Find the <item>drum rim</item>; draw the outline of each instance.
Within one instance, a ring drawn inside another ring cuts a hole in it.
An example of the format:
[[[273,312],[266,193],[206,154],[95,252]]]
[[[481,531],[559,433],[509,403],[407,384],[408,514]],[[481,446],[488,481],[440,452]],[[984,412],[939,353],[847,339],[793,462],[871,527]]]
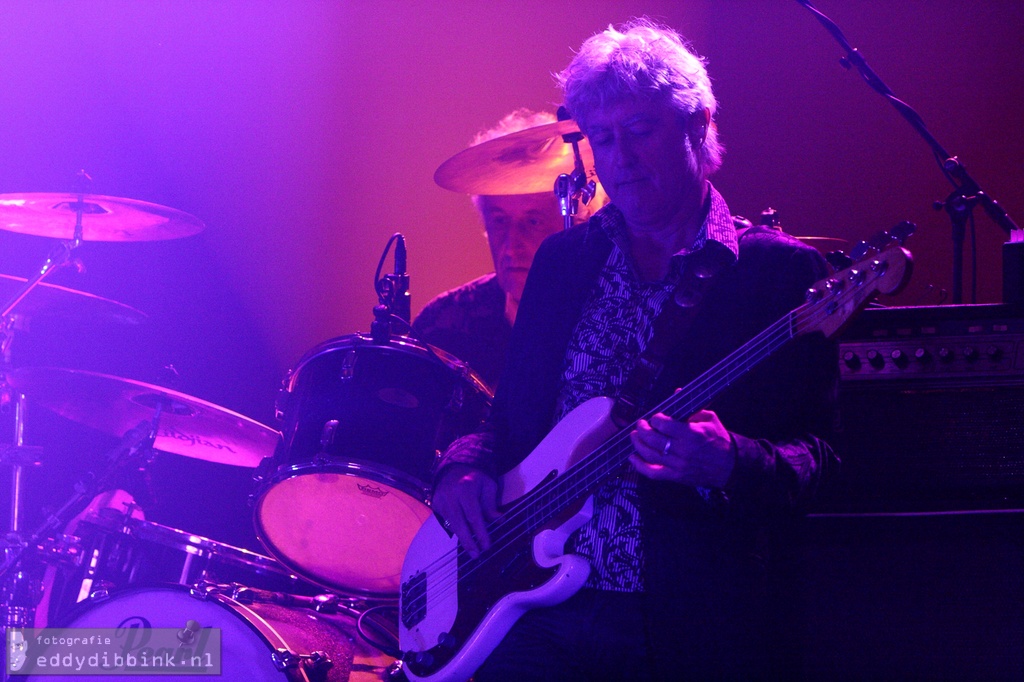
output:
[[[359,460],[335,461],[333,459],[320,462],[310,461],[280,466],[264,478],[254,496],[255,506],[259,507],[267,493],[275,486],[289,479],[304,475],[330,473],[370,480],[387,485],[400,491],[429,507],[431,485],[427,482],[389,466],[366,460]],[[377,474],[369,477],[363,473]]]
[[[467,382],[482,393],[489,403],[494,398],[494,392],[470,365],[439,347],[428,344],[410,336],[393,335],[387,344],[381,344],[374,341],[372,337],[362,333],[356,333],[332,338],[322,342],[305,353],[292,369],[288,370],[284,384],[286,393],[292,393],[303,368],[319,357],[329,352],[347,348],[357,349],[370,347],[385,352],[393,352],[410,353],[428,359],[435,359],[458,378]]]
[[[93,514],[85,517],[79,522],[116,536],[122,535],[137,541],[151,543],[214,562],[220,559],[233,564],[245,566],[267,573],[272,573],[280,576],[301,579],[273,557],[250,550],[225,543],[177,528],[142,519],[132,517],[118,520],[104,519],[99,515]],[[80,541],[86,540],[80,529],[76,529],[75,537]]]
[[[111,590],[100,597],[91,596],[75,605],[67,614],[66,622],[51,627],[67,628],[76,627],[73,623],[91,610],[103,604],[120,599],[130,597],[134,593],[149,593],[170,592],[189,597],[200,603],[217,603],[220,607],[233,613],[253,632],[259,637],[268,648],[268,656],[276,651],[289,646],[288,642],[263,615],[245,604],[222,593],[214,591],[201,595],[197,595],[195,586],[172,583],[151,583],[142,585],[132,585]],[[271,641],[270,632],[276,641]],[[258,623],[254,622],[253,618],[257,619]]]

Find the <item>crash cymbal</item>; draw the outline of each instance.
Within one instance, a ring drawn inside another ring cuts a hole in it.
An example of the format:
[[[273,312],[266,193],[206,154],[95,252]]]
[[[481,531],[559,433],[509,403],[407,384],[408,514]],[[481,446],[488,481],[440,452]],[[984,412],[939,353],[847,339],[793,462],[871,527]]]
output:
[[[81,208],[84,241],[143,241],[172,239],[196,234],[204,229],[204,224],[195,217],[181,211],[142,201],[98,195],[85,195],[82,204],[78,204],[78,195],[61,193],[0,194],[0,229],[23,234],[68,240],[73,238],[78,212]]]
[[[23,318],[46,317],[66,319],[76,321],[105,320],[117,323],[134,325],[143,322],[148,316],[144,313],[125,304],[88,293],[48,283],[39,283],[27,296],[18,303],[14,311],[15,315]],[[20,293],[26,283],[25,279],[8,275],[0,274],[0,301],[7,301]]]
[[[556,178],[563,173],[572,173],[574,166],[572,145],[562,140],[563,135],[580,132],[575,121],[561,121],[530,128],[489,140],[465,149],[441,164],[434,176],[435,182],[443,188],[464,193],[490,195],[523,194],[552,192]],[[593,154],[585,138],[579,142],[580,153],[588,179],[595,179]]]
[[[272,455],[280,438],[279,432],[233,411],[182,393],[132,380],[93,372],[58,368],[18,368],[8,374],[9,384],[33,401],[66,418],[112,435],[120,437],[143,421],[152,419],[158,405],[163,406],[154,447],[158,450],[205,461],[244,467],[256,467],[264,457]]]

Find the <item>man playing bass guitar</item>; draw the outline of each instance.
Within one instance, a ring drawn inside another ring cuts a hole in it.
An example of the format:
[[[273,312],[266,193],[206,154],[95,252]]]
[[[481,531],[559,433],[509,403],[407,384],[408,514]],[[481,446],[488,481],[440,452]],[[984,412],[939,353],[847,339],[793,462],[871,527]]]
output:
[[[501,518],[499,477],[520,465],[558,423],[596,395],[615,399],[612,418],[620,428],[633,422],[623,438],[630,449],[621,466],[593,490],[563,552],[586,559],[568,580],[574,586],[560,603],[526,610],[498,641],[484,642],[489,652],[474,680],[760,679],[785,673],[777,665],[790,635],[774,625],[768,565],[771,530],[808,500],[836,458],[826,441],[835,422],[836,350],[820,333],[800,337],[743,376],[730,377],[728,390],[688,417],[640,416],[801,303],[808,286],[828,273],[819,253],[774,229],[753,227],[738,235],[725,201],[707,179],[720,165],[723,152],[715,122],[716,102],[703,62],[673,30],[643,19],[593,35],[559,77],[565,105],[593,149],[597,173],[612,201],[585,223],[548,238],[537,254],[524,291],[494,409],[483,430],[456,441],[439,461],[433,507],[471,562],[497,552],[495,520]],[[515,580],[517,553],[486,584],[495,590],[525,590]],[[542,526],[551,529],[580,510],[574,497],[563,513]]]

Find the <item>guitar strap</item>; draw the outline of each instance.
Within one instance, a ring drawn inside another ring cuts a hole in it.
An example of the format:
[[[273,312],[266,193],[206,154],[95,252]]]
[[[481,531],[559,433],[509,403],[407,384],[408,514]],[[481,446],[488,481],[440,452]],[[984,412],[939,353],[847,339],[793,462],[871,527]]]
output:
[[[718,242],[708,241],[704,247],[685,261],[677,285],[652,324],[652,335],[637,363],[629,374],[616,399],[611,412],[612,420],[622,429],[640,416],[641,409],[665,366],[665,362],[669,354],[678,344],[691,326],[703,297],[713,278],[734,257],[729,249]]]

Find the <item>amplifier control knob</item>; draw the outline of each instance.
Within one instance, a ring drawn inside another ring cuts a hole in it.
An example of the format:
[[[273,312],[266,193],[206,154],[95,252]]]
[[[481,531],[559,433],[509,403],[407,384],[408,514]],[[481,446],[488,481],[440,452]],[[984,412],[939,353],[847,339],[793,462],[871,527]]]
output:
[[[922,363],[930,362],[932,358],[930,353],[927,349],[923,347],[918,347],[915,351],[914,355],[915,359]]]
[[[938,354],[939,358],[942,362],[951,362],[953,359],[953,351],[946,347],[943,347],[938,350]]]
[[[851,369],[858,369],[861,365],[861,361],[858,355],[853,350],[846,350],[843,355],[843,361],[846,366]]]
[[[869,350],[866,354],[867,360],[873,367],[877,368],[881,368],[884,364],[884,359],[881,355],[877,350]]]
[[[901,349],[895,349],[891,352],[890,356],[893,361],[895,365],[901,368],[905,367],[908,363],[907,356]]]
[[[1002,349],[995,345],[991,345],[986,348],[985,353],[989,359],[994,361],[999,359],[1002,355]]]
[[[975,361],[978,357],[977,349],[971,346],[964,347],[963,353],[964,357],[969,361]]]

